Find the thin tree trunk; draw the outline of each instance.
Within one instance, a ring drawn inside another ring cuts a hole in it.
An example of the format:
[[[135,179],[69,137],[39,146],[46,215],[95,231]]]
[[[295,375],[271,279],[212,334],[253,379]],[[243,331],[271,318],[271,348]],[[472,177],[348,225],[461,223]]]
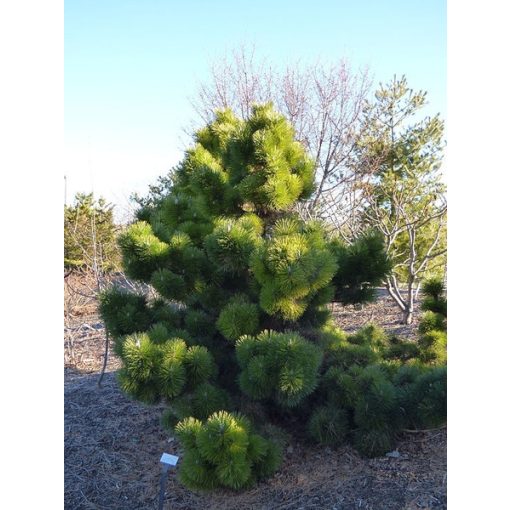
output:
[[[408,325],[412,324],[414,317],[414,311],[412,310],[406,309],[403,313],[402,325],[403,324]]]
[[[99,379],[97,384],[99,388],[100,387],[106,370],[108,358],[109,348],[109,335],[108,331],[105,326],[105,333],[106,337],[105,342],[105,350],[103,364]]]
[[[403,298],[400,293],[396,279],[393,274],[390,277],[386,278],[386,288],[389,294],[402,311],[405,311],[406,305]]]
[[[103,291],[102,280],[102,268],[98,260],[96,228],[95,215],[95,208],[92,213],[92,230],[93,252],[94,259],[93,260],[93,269],[96,281],[96,294],[97,296]],[[108,360],[109,348],[109,334],[105,323],[105,348],[103,364],[99,379],[97,384],[100,388],[106,369]],[[101,262],[102,264],[102,257]]]
[[[413,274],[410,274],[409,276],[407,294],[407,299],[406,308],[403,315],[403,319],[402,323],[408,325],[412,324],[414,313],[414,288],[413,290],[415,278]]]
[[[414,227],[410,226],[408,229],[410,252],[409,264],[408,269],[409,273],[407,287],[407,301],[403,315],[402,323],[408,325],[412,324],[414,316],[414,286],[416,279],[415,265],[416,257],[416,249],[415,245],[416,239],[416,234]]]
[[[389,294],[402,312],[402,319],[401,323],[407,325],[412,324],[414,317],[414,310],[415,292],[413,288],[414,284],[414,278],[409,283],[407,291],[407,299],[404,299],[398,287],[397,280],[393,274],[391,277],[386,279],[386,288]]]

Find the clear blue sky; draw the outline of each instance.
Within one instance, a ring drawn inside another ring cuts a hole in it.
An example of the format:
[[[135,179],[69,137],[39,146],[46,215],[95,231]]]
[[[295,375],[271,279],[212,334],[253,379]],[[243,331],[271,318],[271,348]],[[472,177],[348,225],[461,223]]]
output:
[[[208,79],[210,62],[242,44],[255,45],[257,53],[278,65],[295,59],[333,61],[346,57],[354,67],[368,65],[377,83],[405,74],[411,87],[428,91],[428,114],[440,113],[446,119],[446,0],[440,0],[261,0],[254,2],[223,0],[66,0],[65,5],[65,124],[67,192],[68,200],[78,191],[93,191],[124,208],[130,193],[134,191],[144,192],[149,184],[181,159],[186,139],[183,130],[195,116],[189,102],[199,82]]]

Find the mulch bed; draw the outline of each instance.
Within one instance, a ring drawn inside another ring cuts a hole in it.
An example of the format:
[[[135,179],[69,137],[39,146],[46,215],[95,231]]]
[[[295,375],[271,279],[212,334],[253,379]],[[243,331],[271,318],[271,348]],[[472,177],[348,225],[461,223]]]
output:
[[[65,350],[65,508],[74,510],[89,509],[157,509],[160,471],[159,460],[162,452],[182,455],[179,443],[160,426],[161,406],[148,407],[127,398],[116,386],[115,371],[121,364],[112,354],[101,387],[97,385],[104,352],[104,332],[95,308],[88,303],[84,314],[75,307],[66,322]],[[165,499],[165,509],[265,509],[269,510],[348,509],[386,510],[446,508],[446,429],[402,435],[397,447],[400,456],[363,459],[349,446],[333,449],[294,441],[288,446],[282,467],[274,477],[249,490],[238,493],[232,491],[220,490],[205,494],[191,491],[179,483],[174,472],[169,475]],[[395,333],[415,337],[415,327],[399,326],[400,314],[389,298],[381,295],[378,301],[359,310],[336,308],[335,315],[338,324],[349,332],[370,321],[375,322]]]

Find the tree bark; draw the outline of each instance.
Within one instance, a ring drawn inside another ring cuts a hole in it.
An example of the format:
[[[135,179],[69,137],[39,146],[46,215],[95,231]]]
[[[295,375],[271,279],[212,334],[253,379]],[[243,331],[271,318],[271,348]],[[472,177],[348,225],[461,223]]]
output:
[[[414,316],[414,311],[412,310],[406,309],[403,313],[402,325],[403,324],[408,325],[412,324]]]

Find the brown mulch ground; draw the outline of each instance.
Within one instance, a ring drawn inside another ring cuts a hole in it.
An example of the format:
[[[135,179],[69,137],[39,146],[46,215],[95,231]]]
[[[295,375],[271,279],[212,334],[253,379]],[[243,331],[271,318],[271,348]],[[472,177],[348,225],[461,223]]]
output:
[[[65,508],[74,510],[89,509],[153,509],[158,507],[159,475],[159,459],[162,452],[182,455],[178,444],[159,424],[162,407],[148,407],[127,398],[117,387],[114,372],[121,364],[113,355],[108,361],[108,371],[100,388],[97,384],[104,354],[104,332],[93,300],[85,303],[67,295],[69,308],[66,316],[65,349]],[[274,477],[245,492],[217,491],[206,494],[191,492],[179,483],[174,472],[169,475],[164,509],[265,509],[269,510],[348,509],[386,510],[446,508],[446,429],[436,431],[403,435],[397,447],[400,456],[396,458],[363,459],[349,446],[336,449],[292,442],[287,449],[282,467]],[[414,336],[415,329],[398,325],[400,314],[388,297],[381,296],[377,302],[359,310],[336,308],[335,316],[340,326],[349,331],[355,330],[371,320],[396,333]]]
[[[401,325],[402,313],[385,289],[377,289],[377,298],[376,302],[365,305],[360,309],[353,306],[342,306],[336,303],[333,306],[333,314],[338,325],[347,332],[351,333],[357,330],[366,324],[371,322],[377,324],[385,329],[388,333],[409,338],[415,339],[417,336],[421,298],[420,296],[415,304],[415,308],[418,312],[412,325]]]

